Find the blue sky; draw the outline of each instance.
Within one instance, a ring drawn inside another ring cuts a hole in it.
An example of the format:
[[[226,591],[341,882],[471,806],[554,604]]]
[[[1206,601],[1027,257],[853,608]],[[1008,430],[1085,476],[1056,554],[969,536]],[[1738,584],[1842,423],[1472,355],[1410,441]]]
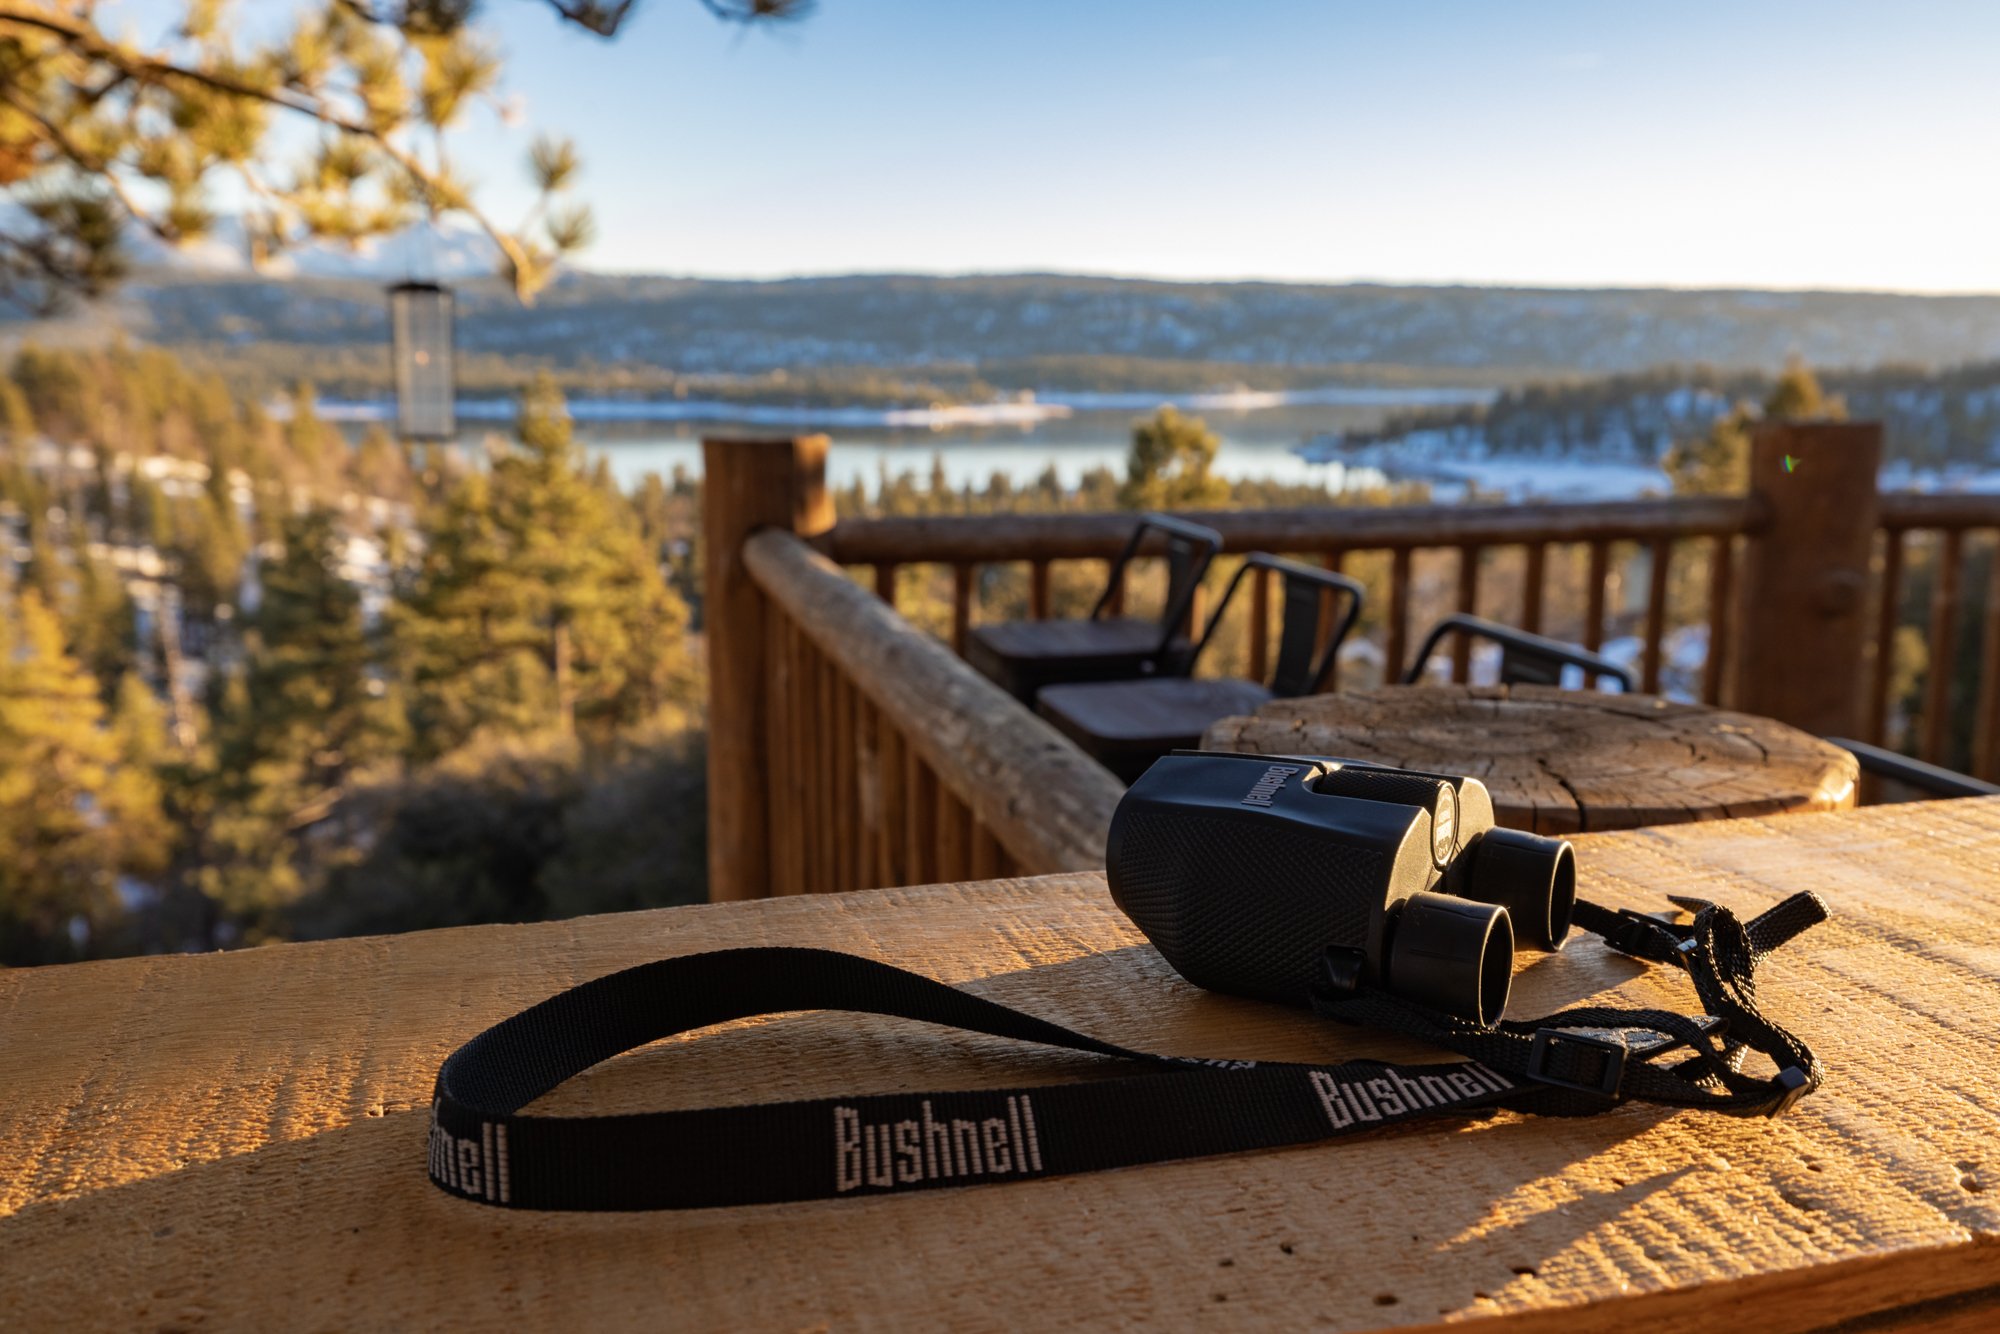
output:
[[[489,0],[484,12],[509,57],[508,89],[523,101],[530,126],[572,133],[582,148],[602,238],[584,262],[595,269],[747,276],[854,271],[1080,271],[1184,277],[1604,285],[1827,286],[1945,291],[2000,290],[2000,6],[1989,3],[1425,3],[1348,4],[1287,0],[823,0],[811,18],[773,34],[718,24],[692,0],[645,0],[615,43],[566,28],[532,0]],[[523,207],[517,163],[530,134],[482,113],[457,150],[502,216]]]

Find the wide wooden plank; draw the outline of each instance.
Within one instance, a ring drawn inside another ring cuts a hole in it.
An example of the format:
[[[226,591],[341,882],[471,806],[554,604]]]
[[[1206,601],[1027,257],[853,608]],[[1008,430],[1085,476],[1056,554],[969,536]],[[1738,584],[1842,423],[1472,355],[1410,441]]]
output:
[[[1267,1005],[1204,994],[1176,978],[1115,909],[1096,874],[766,901],[0,974],[0,1324],[21,1328],[521,1327],[641,1328],[1194,1324],[1361,1328],[1476,1320],[1512,1330],[1807,1330],[1882,1312],[1863,1327],[1986,1329],[2000,1312],[2000,895],[2000,798],[1674,827],[1579,839],[1586,896],[1651,910],[1678,891],[1754,910],[1807,886],[1827,897],[1835,918],[1771,959],[1759,985],[1766,1006],[1816,1044],[1831,1073],[1825,1089],[1779,1120],[1735,1120],[1633,1106],[1595,1119],[1436,1123],[1322,1146],[923,1195],[673,1214],[572,1216],[503,1213],[447,1198],[422,1179],[429,1084],[443,1055],[481,1027],[573,981],[663,955],[757,942],[826,945],[900,962],[1116,1041],[1197,1055],[1329,1060],[1414,1054],[1410,1047]],[[1108,1069],[1108,1063],[882,1019],[820,1014],[738,1024],[622,1057],[543,1100],[545,1111],[601,1112],[866,1091],[1050,1081]],[[1515,1014],[1598,996],[1687,1008],[1685,985],[1580,940],[1558,956],[1522,956]]]

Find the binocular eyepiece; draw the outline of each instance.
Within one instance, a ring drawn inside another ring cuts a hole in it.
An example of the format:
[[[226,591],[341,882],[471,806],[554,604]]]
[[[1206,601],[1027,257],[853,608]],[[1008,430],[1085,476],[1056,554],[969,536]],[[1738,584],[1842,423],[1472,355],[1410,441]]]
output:
[[[1304,1005],[1315,991],[1345,991],[1363,983],[1488,1026],[1499,1019],[1509,994],[1515,948],[1558,949],[1569,929],[1575,894],[1575,858],[1568,842],[1495,827],[1490,795],[1479,780],[1327,758],[1179,751],[1157,762],[1126,794],[1113,816],[1107,843],[1107,874],[1114,899],[1184,978],[1214,990]]]

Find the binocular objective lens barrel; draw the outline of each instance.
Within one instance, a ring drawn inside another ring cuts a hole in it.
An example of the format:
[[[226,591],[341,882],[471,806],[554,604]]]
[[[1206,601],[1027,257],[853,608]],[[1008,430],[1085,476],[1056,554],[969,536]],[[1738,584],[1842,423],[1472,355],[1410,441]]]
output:
[[[1420,891],[1407,897],[1397,908],[1388,944],[1386,967],[1387,988],[1396,995],[1491,1027],[1503,1013],[1510,990],[1514,938],[1507,910],[1496,905]]]
[[[1461,892],[1483,902],[1500,905],[1506,909],[1523,945],[1551,951],[1560,947],[1569,930],[1574,907],[1576,871],[1573,850],[1567,841],[1509,829],[1497,828],[1486,831],[1473,848],[1469,879]]]

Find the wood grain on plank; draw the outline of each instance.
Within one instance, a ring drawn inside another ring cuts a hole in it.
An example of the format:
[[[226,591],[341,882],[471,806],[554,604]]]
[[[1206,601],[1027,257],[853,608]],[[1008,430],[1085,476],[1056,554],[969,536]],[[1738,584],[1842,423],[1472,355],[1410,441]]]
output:
[[[1777,1334],[1875,1315],[1863,1328],[1989,1328],[2000,1301],[2000,882],[2000,798],[1660,828],[1579,839],[1585,895],[1654,910],[1670,891],[1755,911],[1802,887],[1824,894],[1836,915],[1766,964],[1763,1001],[1823,1054],[1829,1084],[1779,1120],[1739,1120],[1633,1106],[1597,1118],[1436,1123],[1319,1146],[901,1197],[669,1214],[548,1215],[501,1212],[447,1198],[423,1178],[427,1104],[437,1063],[470,1034],[565,985],[658,956],[777,942],[837,947],[903,964],[1118,1042],[1196,1055],[1320,1060],[1421,1055],[1411,1044],[1196,989],[1177,978],[1112,905],[1096,874],[784,899],[0,974],[0,1322],[17,1327],[833,1327],[863,1324],[986,1328],[1138,1322],[1366,1328],[1478,1320],[1511,1330],[1685,1331],[1732,1325]],[[543,1099],[538,1111],[600,1113],[857,1092],[1030,1084],[1110,1072],[1111,1063],[881,1018],[812,1014],[736,1023],[616,1059]],[[1513,1014],[1533,1014],[1591,997],[1689,1008],[1685,983],[1577,940],[1559,956],[1520,956]]]

